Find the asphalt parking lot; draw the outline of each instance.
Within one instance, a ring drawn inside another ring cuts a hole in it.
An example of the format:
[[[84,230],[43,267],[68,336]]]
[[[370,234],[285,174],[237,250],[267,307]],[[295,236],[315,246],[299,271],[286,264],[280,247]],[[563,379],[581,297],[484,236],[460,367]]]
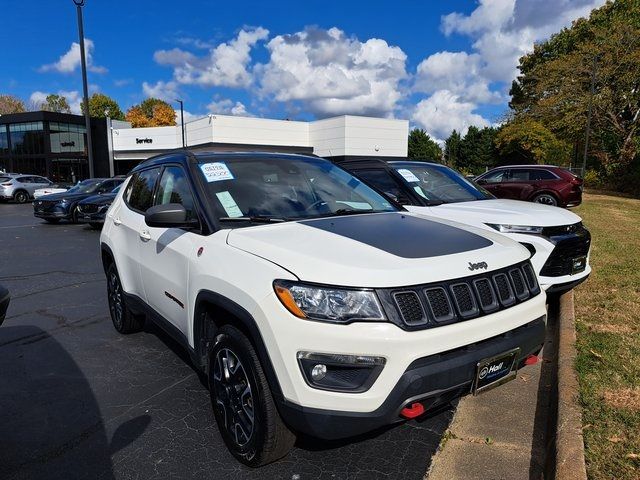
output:
[[[301,440],[289,456],[260,470],[251,470],[237,463],[225,448],[214,423],[207,390],[183,350],[153,325],[147,325],[143,332],[127,336],[118,335],[112,327],[105,298],[106,285],[99,258],[98,243],[99,233],[81,225],[49,225],[33,217],[31,205],[0,204],[0,282],[10,289],[12,300],[5,323],[0,329],[0,479],[100,478],[137,479],[193,478],[362,479],[387,478],[422,479],[452,414],[451,409],[419,422],[412,422],[371,436],[333,445],[308,439]]]

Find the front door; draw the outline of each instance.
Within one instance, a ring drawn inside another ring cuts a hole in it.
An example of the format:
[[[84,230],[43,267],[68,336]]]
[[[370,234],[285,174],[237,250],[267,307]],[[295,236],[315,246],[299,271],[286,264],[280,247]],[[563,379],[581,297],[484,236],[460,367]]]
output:
[[[201,243],[201,237],[198,233],[177,228],[160,228],[150,227],[144,224],[140,237],[140,270],[148,304],[187,337],[188,333],[188,320],[191,313],[188,295],[189,289],[189,266],[195,259]],[[155,198],[154,205],[173,203],[181,204],[185,207],[188,219],[198,218],[194,205],[194,198],[185,171],[179,166],[166,166],[162,172]]]

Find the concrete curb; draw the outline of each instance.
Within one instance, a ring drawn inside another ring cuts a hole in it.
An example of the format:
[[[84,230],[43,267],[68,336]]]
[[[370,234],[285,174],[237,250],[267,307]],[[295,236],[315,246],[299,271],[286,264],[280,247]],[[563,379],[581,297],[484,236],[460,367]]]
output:
[[[582,427],[582,412],[579,403],[579,385],[575,370],[576,350],[575,345],[576,339],[574,301],[573,290],[564,294],[560,298],[558,321],[558,365],[557,416],[555,436],[555,473],[554,478],[558,480],[587,480]]]

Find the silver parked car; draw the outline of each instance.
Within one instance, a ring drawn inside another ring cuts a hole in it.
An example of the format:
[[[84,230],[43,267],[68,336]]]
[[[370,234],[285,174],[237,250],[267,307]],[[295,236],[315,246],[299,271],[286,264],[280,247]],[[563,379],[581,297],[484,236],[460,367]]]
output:
[[[13,200],[19,203],[24,203],[34,197],[35,190],[53,185],[53,182],[44,177],[34,175],[22,174],[0,174],[0,199],[7,200]]]

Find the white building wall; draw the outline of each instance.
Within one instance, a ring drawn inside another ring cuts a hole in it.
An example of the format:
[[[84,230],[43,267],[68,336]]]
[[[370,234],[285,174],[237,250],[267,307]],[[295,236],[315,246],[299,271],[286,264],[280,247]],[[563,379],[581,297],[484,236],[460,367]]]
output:
[[[309,146],[308,123],[304,122],[279,120],[221,115],[213,115],[213,141],[217,143],[245,144],[256,145]]]
[[[353,116],[345,116],[345,129],[344,133],[345,143],[345,156],[379,156],[406,157],[408,152],[408,137],[409,125],[407,120],[372,118]]]
[[[309,145],[313,147],[315,154],[323,157],[330,156],[344,156],[346,151],[345,138],[345,116],[341,116],[310,122],[309,127]]]
[[[205,117],[200,119],[185,123],[185,131],[186,145],[188,146],[202,144],[212,142],[214,141],[213,136],[213,120],[209,117]],[[181,135],[179,124],[176,128],[178,130],[178,134]],[[181,139],[180,140],[180,146],[182,146]]]
[[[182,146],[180,132],[180,128],[173,126],[169,127],[126,128],[114,128],[113,132],[114,150],[164,150],[177,148]]]

